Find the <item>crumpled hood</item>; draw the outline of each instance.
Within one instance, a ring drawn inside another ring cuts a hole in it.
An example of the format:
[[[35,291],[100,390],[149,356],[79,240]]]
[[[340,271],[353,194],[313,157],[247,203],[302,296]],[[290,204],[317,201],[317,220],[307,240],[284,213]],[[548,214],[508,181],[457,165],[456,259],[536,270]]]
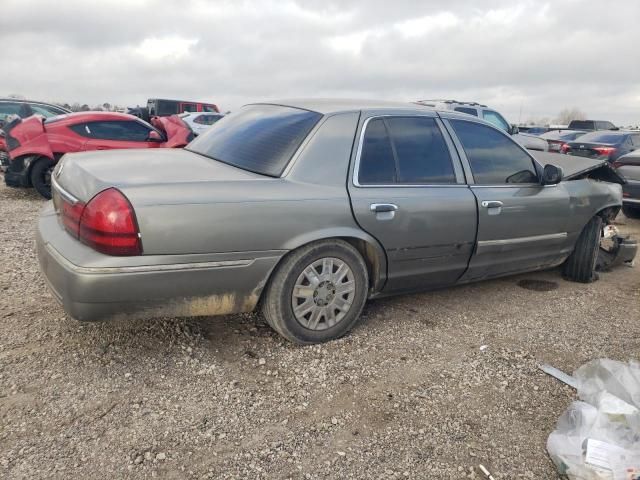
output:
[[[547,152],[530,152],[542,166],[550,164],[563,168],[563,180],[570,180],[579,178],[591,172],[590,177],[595,178],[594,175],[598,169],[597,175],[597,179],[613,183],[625,184],[626,180],[615,171],[607,160],[602,160],[576,156]]]

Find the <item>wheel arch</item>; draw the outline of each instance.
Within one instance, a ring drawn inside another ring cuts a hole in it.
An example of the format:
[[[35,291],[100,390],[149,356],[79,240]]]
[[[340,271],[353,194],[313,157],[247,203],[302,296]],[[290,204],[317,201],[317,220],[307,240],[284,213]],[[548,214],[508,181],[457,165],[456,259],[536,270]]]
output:
[[[387,273],[387,258],[384,250],[377,240],[363,231],[352,228],[338,228],[304,233],[306,234],[290,239],[285,245],[285,249],[289,251],[280,258],[265,280],[260,296],[262,298],[268,284],[271,280],[275,272],[288,256],[299,249],[307,246],[319,241],[335,239],[345,241],[355,248],[361,255],[367,267],[369,279],[369,295],[379,292],[383,287],[386,281]]]
[[[34,166],[40,159],[44,159],[51,160],[57,162],[62,155],[54,153],[53,158],[43,154],[39,153],[34,153],[32,154],[25,154],[20,157],[23,161],[26,178],[29,187],[32,187],[31,174],[32,170]]]

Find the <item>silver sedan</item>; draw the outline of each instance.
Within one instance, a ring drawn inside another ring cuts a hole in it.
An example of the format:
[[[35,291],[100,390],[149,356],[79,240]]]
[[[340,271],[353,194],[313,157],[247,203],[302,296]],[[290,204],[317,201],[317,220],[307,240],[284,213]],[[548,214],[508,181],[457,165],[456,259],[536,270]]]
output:
[[[565,276],[584,283],[595,280],[594,268],[603,227],[613,219],[622,205],[621,180],[601,161],[574,162],[563,155],[544,154],[543,164],[500,129],[469,115],[427,109],[408,104],[353,101],[309,101],[249,105],[221,120],[182,150],[107,151],[66,155],[53,171],[53,202],[44,209],[38,222],[37,247],[40,264],[51,289],[70,315],[85,322],[119,317],[204,316],[261,310],[272,327],[289,340],[303,344],[322,342],[344,335],[356,324],[367,298],[442,287],[562,265]]]

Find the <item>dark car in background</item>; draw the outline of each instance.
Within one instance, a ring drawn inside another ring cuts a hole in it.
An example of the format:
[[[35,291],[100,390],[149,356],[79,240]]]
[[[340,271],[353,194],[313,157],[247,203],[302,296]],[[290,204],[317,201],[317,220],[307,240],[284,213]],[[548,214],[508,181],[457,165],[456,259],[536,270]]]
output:
[[[541,135],[540,134],[540,138],[547,140],[549,147],[549,151],[554,152],[561,152],[561,147],[567,142],[575,140],[579,137],[587,133],[586,131],[572,130],[561,130],[555,130],[549,131]]]
[[[616,170],[627,182],[623,187],[623,212],[627,217],[634,218],[640,218],[640,149],[619,157],[612,165]]]
[[[562,147],[562,152],[572,155],[597,159],[605,159],[612,162],[621,156],[640,148],[640,132],[618,131],[593,131],[585,134],[573,141],[565,143]]]
[[[40,115],[46,118],[63,114],[70,113],[70,110],[60,106],[48,103],[35,101],[6,98],[7,99],[0,99],[0,128],[14,117],[26,118],[35,114]]]
[[[568,129],[575,130],[585,130],[589,131],[606,130],[615,130],[619,129],[610,121],[596,120],[573,120],[568,124]]]

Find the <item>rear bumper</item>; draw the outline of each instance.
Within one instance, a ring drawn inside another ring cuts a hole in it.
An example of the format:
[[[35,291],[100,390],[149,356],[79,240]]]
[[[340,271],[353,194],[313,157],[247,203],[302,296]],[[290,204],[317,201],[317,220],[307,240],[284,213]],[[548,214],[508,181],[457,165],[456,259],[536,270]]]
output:
[[[253,311],[270,273],[284,252],[263,252],[264,255],[216,254],[208,261],[201,261],[185,262],[185,255],[177,256],[171,255],[131,257],[110,257],[92,251],[65,233],[59,225],[55,216],[50,211],[44,213],[39,220],[37,235],[37,253],[41,270],[52,293],[71,317],[83,321],[98,321],[121,317],[132,318],[170,317],[179,316],[208,316]],[[61,251],[68,251],[74,247],[79,254],[76,258],[85,258],[87,265],[78,265],[67,258]],[[131,265],[122,264],[129,259]]]

